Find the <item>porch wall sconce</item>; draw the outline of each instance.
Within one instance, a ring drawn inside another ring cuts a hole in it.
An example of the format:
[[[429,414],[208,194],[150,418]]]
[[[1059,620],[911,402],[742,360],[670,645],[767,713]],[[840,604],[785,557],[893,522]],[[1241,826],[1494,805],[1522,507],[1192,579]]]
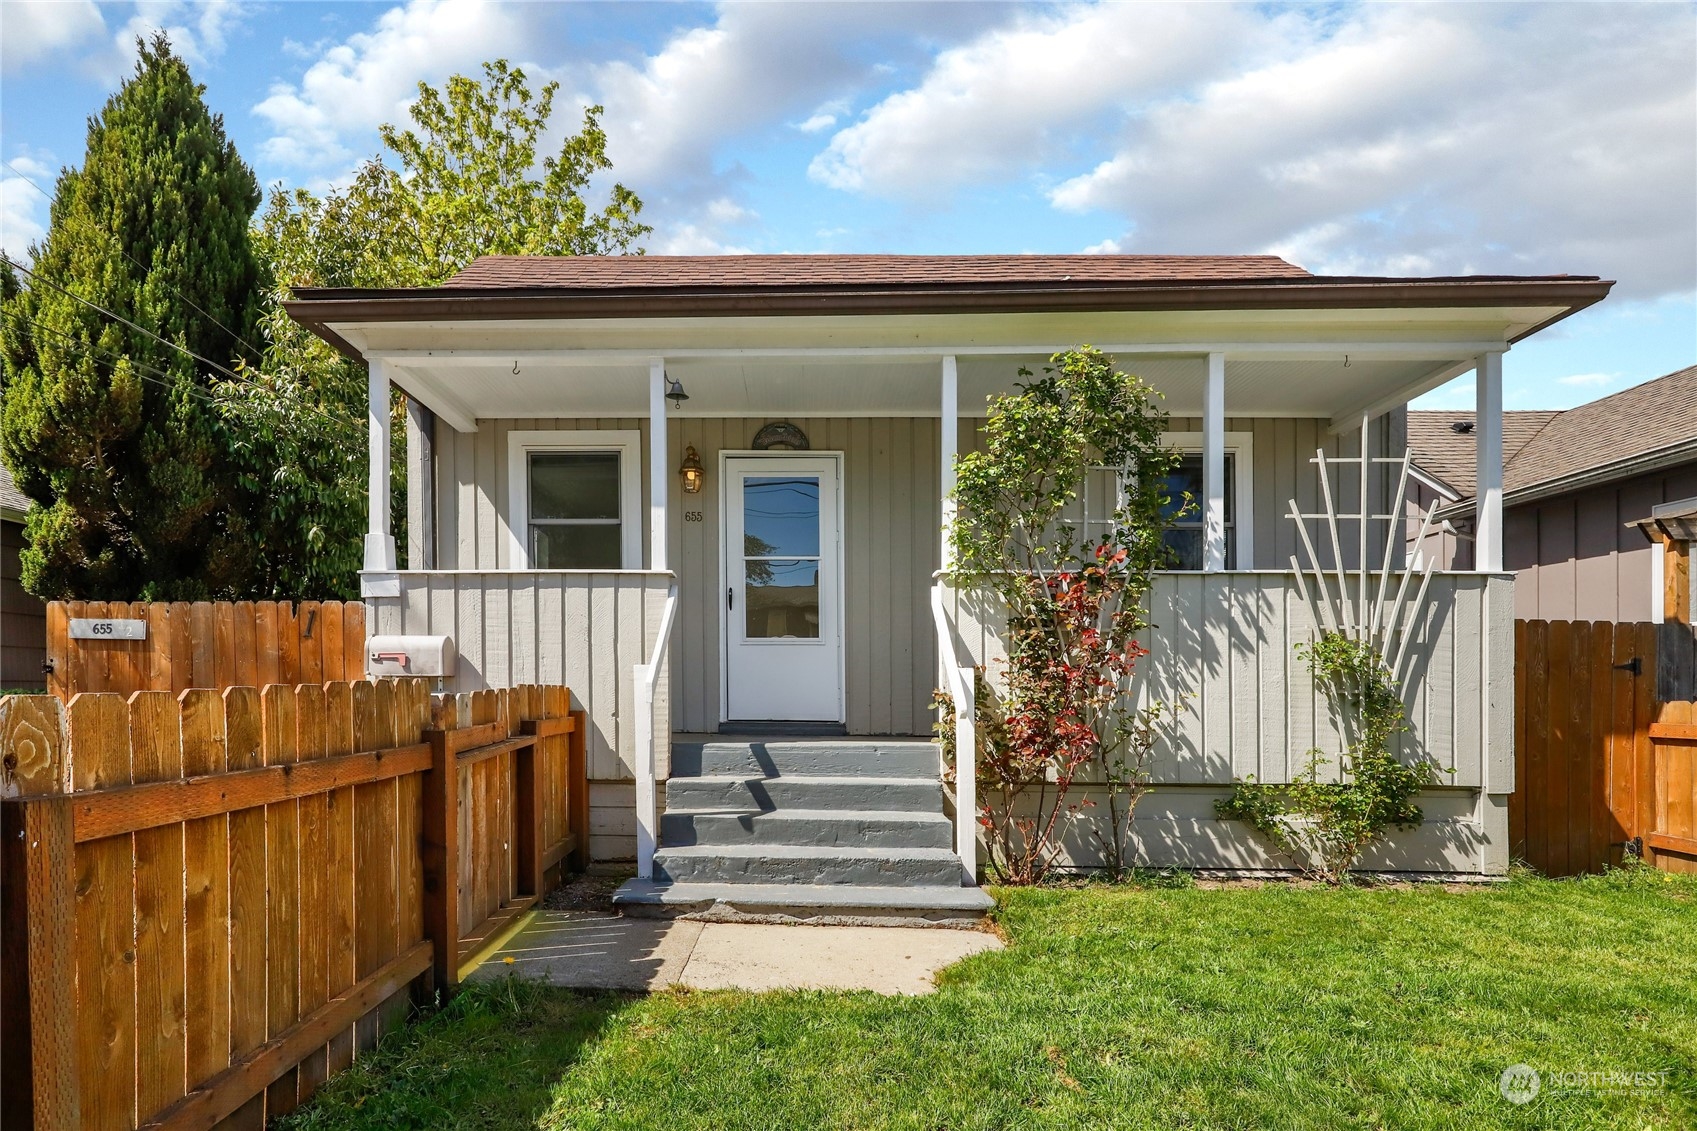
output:
[[[704,471],[696,451],[692,445],[686,447],[685,455],[679,470],[684,492],[688,494],[700,493],[704,484]]]

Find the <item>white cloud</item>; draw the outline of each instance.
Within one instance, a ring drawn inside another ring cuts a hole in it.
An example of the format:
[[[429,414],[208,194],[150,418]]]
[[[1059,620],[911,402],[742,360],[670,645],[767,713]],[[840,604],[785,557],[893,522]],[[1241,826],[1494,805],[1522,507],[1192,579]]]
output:
[[[1598,372],[1588,372],[1569,375],[1557,378],[1558,383],[1572,387],[1589,388],[1602,387],[1618,383],[1625,379],[1622,373]]]
[[[80,70],[100,81],[115,84],[131,74],[136,60],[136,41],[149,39],[160,30],[166,34],[175,52],[192,65],[205,65],[225,53],[230,32],[245,15],[242,6],[234,0],[136,0],[131,15],[100,48],[89,53],[80,60]]]
[[[1697,26],[1686,6],[1545,6],[1507,9],[1454,6],[1361,9],[1347,26],[1284,62],[1255,68],[1162,103],[1126,125],[1118,152],[1092,170],[1057,186],[1050,197],[1058,208],[1115,210],[1135,222],[1138,250],[1274,250],[1316,270],[1339,274],[1600,273],[1620,279],[1622,296],[1689,290],[1697,277],[1697,64],[1690,46]]]
[[[91,0],[8,0],[0,8],[0,72],[11,75],[44,61],[63,50],[80,45],[105,31],[103,16]]]
[[[1061,210],[1116,214],[1126,228],[1095,250],[1278,252],[1321,272],[1374,274],[1574,272],[1617,277],[1622,298],[1691,290],[1697,277],[1697,15],[1689,5],[1377,5],[1276,8],[1195,4],[1071,6],[1028,11],[940,53],[922,80],[881,99],[861,120],[838,131],[809,168],[813,179],[840,189],[931,205],[939,190],[985,187],[1001,178],[1039,190]]]
[[[616,61],[593,68],[576,83],[582,101],[606,105],[604,124],[615,175],[643,196],[646,217],[657,227],[655,250],[683,245],[685,238],[730,246],[723,221],[707,214],[713,202],[734,197],[750,174],[739,164],[720,161],[726,144],[799,117],[802,131],[847,111],[847,93],[884,79],[892,60],[927,58],[935,36],[956,36],[983,16],[971,5],[821,4],[728,4],[720,6],[711,25],[680,30],[652,54],[634,62]]]
[[[55,172],[49,161],[18,153],[7,160],[13,168],[0,167],[0,249],[13,258],[28,262],[30,245],[45,236],[49,200],[45,194],[52,192]]]
[[[919,86],[886,96],[857,123],[839,132],[809,168],[811,178],[840,189],[911,198],[1005,174],[1064,156],[1079,136],[1106,115],[1132,113],[1141,102],[1180,82],[1211,74],[1247,49],[1247,36],[1256,26],[1244,9],[1225,5],[1106,5],[1026,12],[962,45],[941,52]]]
[[[261,154],[269,161],[302,170],[324,171],[344,167],[366,153],[354,147],[385,122],[402,122],[421,82],[439,83],[454,73],[475,73],[482,62],[524,51],[530,44],[526,7],[466,0],[410,0],[383,13],[369,31],[359,32],[340,42],[321,45],[317,58],[297,83],[279,83],[253,111],[276,131],[261,146]]]

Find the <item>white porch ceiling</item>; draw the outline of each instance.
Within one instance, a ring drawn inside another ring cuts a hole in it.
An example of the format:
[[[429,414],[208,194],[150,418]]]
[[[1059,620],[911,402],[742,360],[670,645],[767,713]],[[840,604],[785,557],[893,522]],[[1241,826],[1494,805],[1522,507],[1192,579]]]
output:
[[[934,358],[877,357],[812,359],[668,359],[667,374],[682,382],[689,396],[676,415],[735,417],[832,416],[940,416],[940,366]],[[445,416],[465,418],[641,417],[649,412],[648,364],[574,364],[531,355],[503,363],[457,364],[391,363],[392,379]],[[1226,411],[1233,416],[1334,417],[1388,397],[1445,363],[1432,360],[1382,360],[1339,357],[1333,360],[1228,360],[1226,364]],[[1207,362],[1202,357],[1133,357],[1119,357],[1119,368],[1142,377],[1163,393],[1173,415],[1199,415]],[[1040,355],[966,356],[958,360],[961,412],[979,416],[988,397],[1014,391],[1021,365],[1039,374],[1047,359]]]

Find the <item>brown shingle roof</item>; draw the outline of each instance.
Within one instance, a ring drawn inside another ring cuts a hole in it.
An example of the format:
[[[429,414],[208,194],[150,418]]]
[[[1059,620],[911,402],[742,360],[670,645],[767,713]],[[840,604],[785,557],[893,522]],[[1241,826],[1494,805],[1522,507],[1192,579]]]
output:
[[[1697,366],[1692,366],[1559,414],[1540,430],[1505,467],[1505,491],[1514,491],[1645,455],[1683,443],[1697,442]]]
[[[1273,255],[933,255],[818,254],[808,255],[666,256],[482,256],[441,286],[456,289],[624,289],[628,288],[879,285],[883,286],[972,284],[1091,283],[1284,279],[1313,277],[1304,269]]]
[[[1464,497],[1470,497],[1474,491],[1476,474],[1475,439],[1471,431],[1458,433],[1453,426],[1458,423],[1474,424],[1475,413],[1466,411],[1411,410],[1408,414],[1408,441],[1418,465],[1453,488]],[[1509,462],[1532,437],[1560,412],[1552,410],[1510,410],[1503,413],[1504,459]]]
[[[1504,492],[1524,491],[1686,446],[1697,446],[1697,366],[1692,366],[1563,412],[1504,412]],[[1455,434],[1448,425],[1455,420],[1473,420],[1472,412],[1409,412],[1409,441],[1419,464],[1469,497],[1473,492],[1473,436]]]

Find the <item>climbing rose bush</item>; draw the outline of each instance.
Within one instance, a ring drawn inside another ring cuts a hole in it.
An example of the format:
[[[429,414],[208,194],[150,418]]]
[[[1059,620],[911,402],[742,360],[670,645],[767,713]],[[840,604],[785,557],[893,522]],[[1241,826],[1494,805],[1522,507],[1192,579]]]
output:
[[[1038,883],[1057,865],[1067,829],[1097,803],[1077,798],[1076,785],[1100,785],[1108,812],[1085,824],[1111,871],[1127,870],[1131,813],[1147,787],[1149,758],[1162,705],[1138,708],[1128,693],[1137,664],[1147,653],[1136,637],[1148,625],[1144,606],[1154,570],[1167,563],[1168,479],[1180,456],[1161,443],[1169,419],[1150,385],[1116,370],[1110,357],[1087,347],[1056,354],[1039,377],[990,402],[984,448],[957,459],[951,585],[993,595],[1005,615],[1007,652],[998,681],[982,677],[977,698],[977,778],[991,871],[1004,883]],[[1085,483],[1103,468],[1113,472],[1113,506],[1085,519],[1082,510]],[[941,694],[945,750],[952,748],[952,704]]]

